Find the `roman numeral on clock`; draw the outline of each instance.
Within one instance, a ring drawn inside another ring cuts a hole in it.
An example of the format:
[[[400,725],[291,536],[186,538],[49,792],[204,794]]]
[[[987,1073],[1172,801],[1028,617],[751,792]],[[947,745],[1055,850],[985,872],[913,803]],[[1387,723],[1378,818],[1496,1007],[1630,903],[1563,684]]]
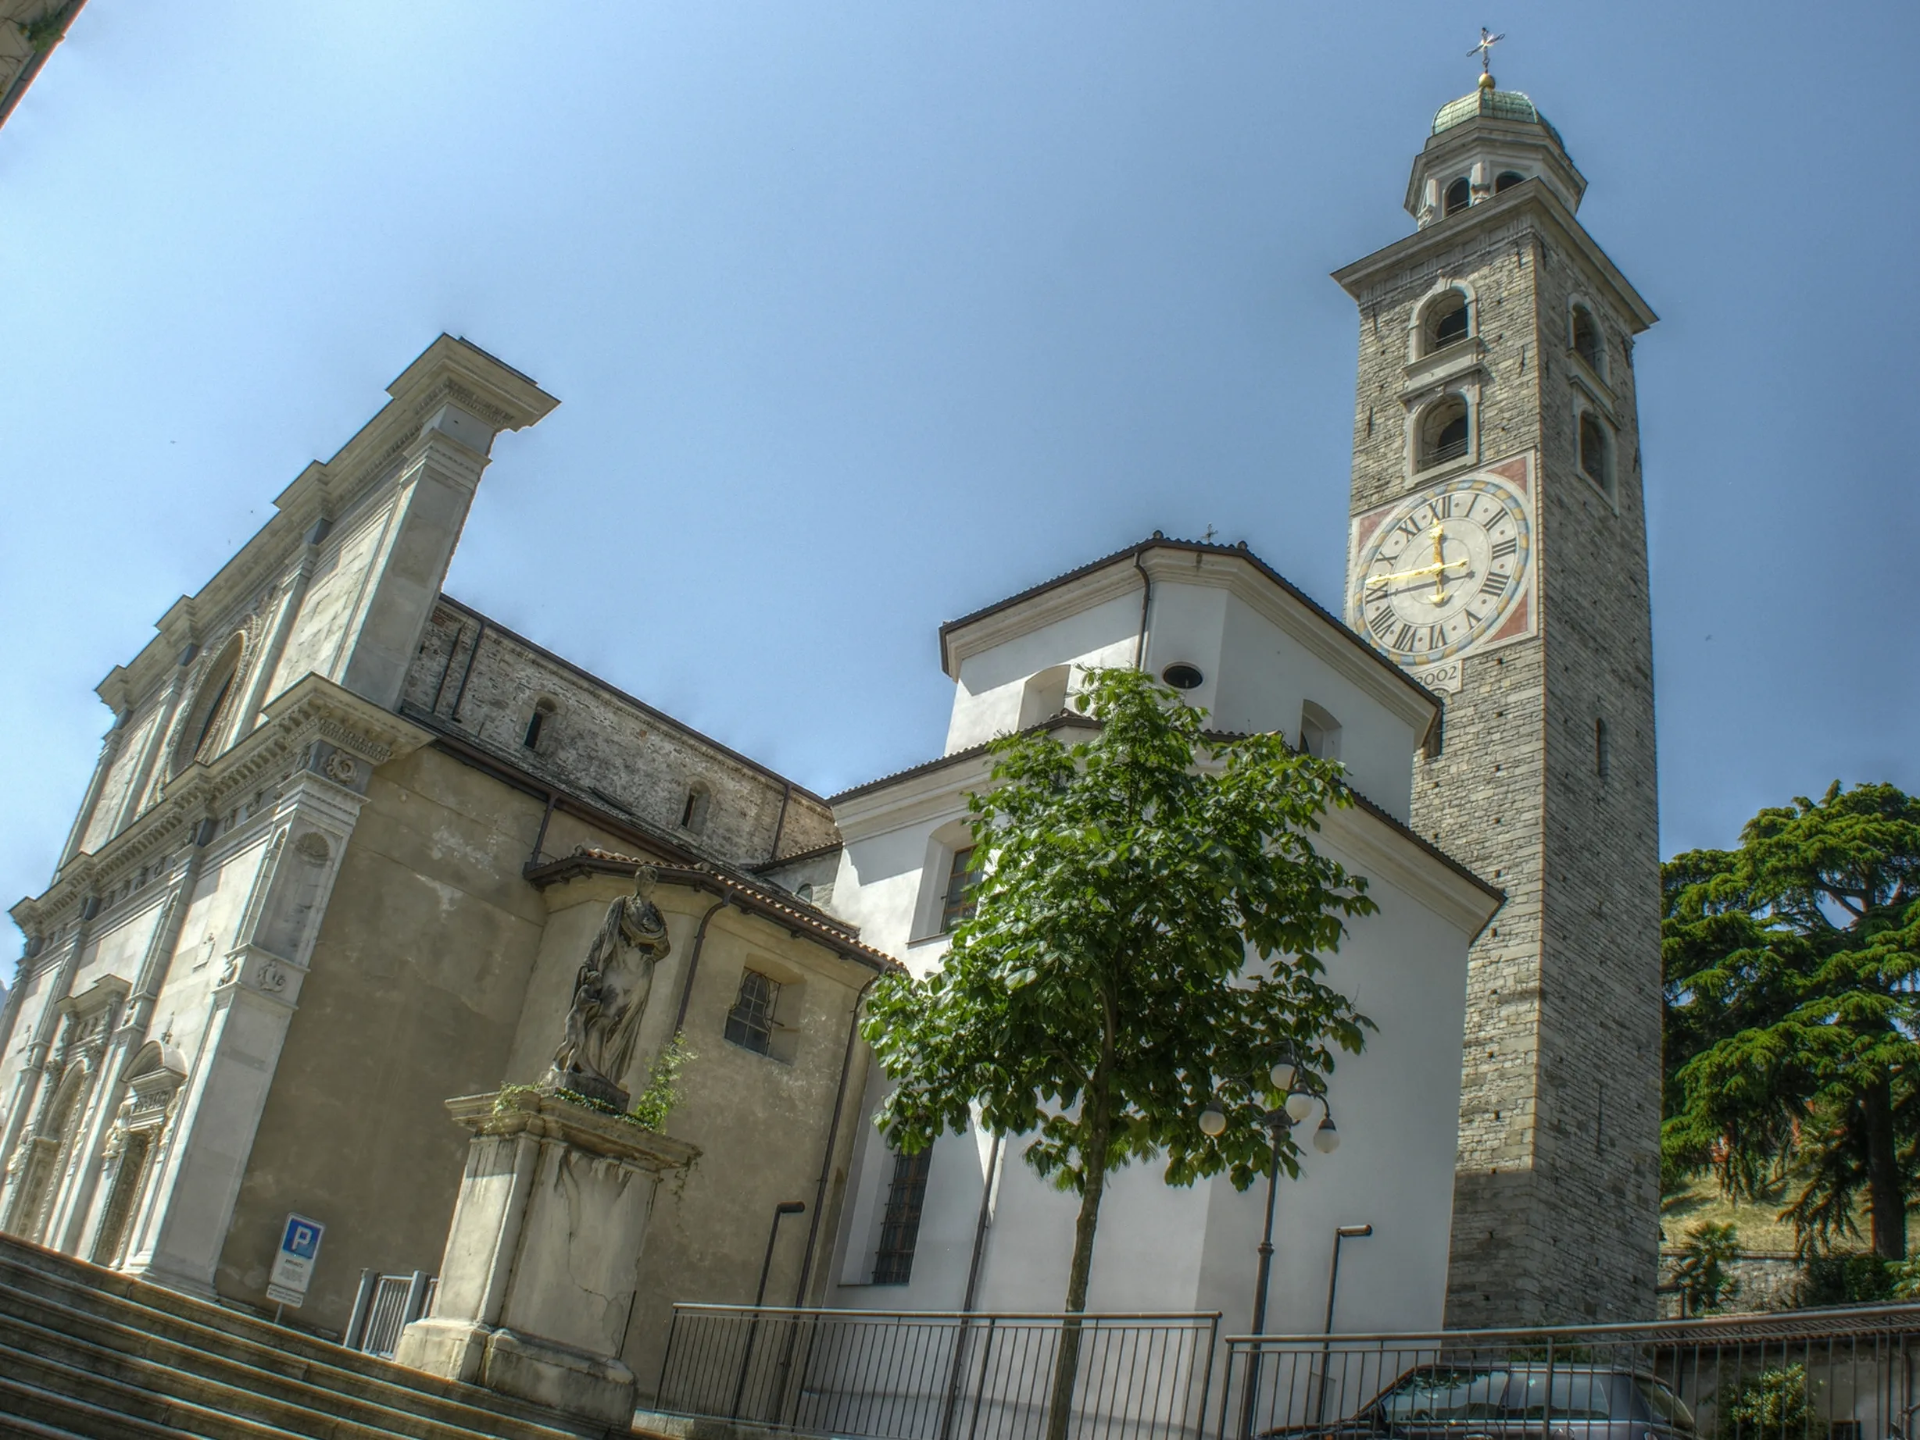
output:
[[[1403,651],[1410,651],[1413,647],[1413,642],[1417,632],[1417,627],[1411,624],[1403,624],[1400,630],[1391,644],[1392,648]]]
[[[1510,538],[1493,544],[1491,555],[1493,559],[1509,558],[1515,555],[1517,548],[1517,540]]]
[[[1512,577],[1509,573],[1493,572],[1487,575],[1479,589],[1479,593],[1496,597],[1503,594]]]
[[[1390,605],[1388,605],[1375,612],[1369,621],[1369,628],[1381,641],[1385,642],[1387,635],[1398,618]]]

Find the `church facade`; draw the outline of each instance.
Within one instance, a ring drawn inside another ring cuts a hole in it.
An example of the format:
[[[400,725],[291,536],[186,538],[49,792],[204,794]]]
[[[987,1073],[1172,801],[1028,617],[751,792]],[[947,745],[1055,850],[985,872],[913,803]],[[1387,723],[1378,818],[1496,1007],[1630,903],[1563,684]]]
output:
[[[1342,1260],[1341,1328],[1650,1316],[1657,1230],[1658,882],[1648,601],[1630,342],[1654,317],[1574,218],[1584,181],[1530,101],[1488,85],[1441,111],[1408,191],[1416,232],[1338,273],[1362,316],[1345,618],[1317,605],[1243,547],[1153,537],[941,629],[955,700],[942,753],[915,769],[825,798],[647,706],[442,593],[448,563],[499,436],[538,422],[557,403],[509,365],[444,335],[392,384],[389,403],[329,462],[312,464],[278,499],[276,517],[99,687],[115,721],[48,890],[13,907],[27,947],[0,1020],[0,1229],[199,1294],[262,1309],[272,1250],[290,1212],[328,1227],[300,1324],[338,1332],[362,1272],[436,1268],[466,1148],[444,1102],[538,1080],[558,1044],[575,972],[607,908],[648,864],[669,939],[624,1085],[636,1092],[677,1034],[691,1051],[666,1131],[701,1158],[657,1203],[624,1358],[648,1378],[673,1301],[751,1301],[776,1205],[804,1202],[803,1220],[775,1232],[767,1300],[877,1308],[1054,1308],[1063,1292],[1074,1206],[1024,1172],[1017,1137],[950,1136],[922,1158],[893,1155],[867,1120],[885,1088],[855,1030],[865,989],[891,969],[936,966],[967,889],[966,793],[985,779],[984,741],[1012,729],[1072,726],[1066,703],[1087,665],[1139,665],[1207,708],[1220,730],[1266,730],[1345,764],[1358,798],[1316,841],[1370,882],[1381,913],[1355,921],[1329,973],[1381,1030],[1330,1082],[1343,1143],[1286,1185],[1269,1329],[1317,1330],[1335,1226],[1375,1226]],[[1169,1191],[1149,1165],[1118,1176],[1102,1221],[1092,1303],[1110,1308],[1247,1312],[1262,1200],[1221,1183]]]

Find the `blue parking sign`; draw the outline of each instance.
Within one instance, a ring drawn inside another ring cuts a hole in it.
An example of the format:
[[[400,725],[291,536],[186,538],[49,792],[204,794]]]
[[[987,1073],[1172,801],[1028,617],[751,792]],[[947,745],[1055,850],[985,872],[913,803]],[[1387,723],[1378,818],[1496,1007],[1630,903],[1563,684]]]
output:
[[[303,1304],[324,1234],[325,1224],[297,1214],[289,1214],[267,1287],[268,1298],[280,1304],[298,1308]]]
[[[322,1224],[297,1215],[289,1215],[281,1248],[285,1253],[310,1261],[316,1258],[324,1228]]]

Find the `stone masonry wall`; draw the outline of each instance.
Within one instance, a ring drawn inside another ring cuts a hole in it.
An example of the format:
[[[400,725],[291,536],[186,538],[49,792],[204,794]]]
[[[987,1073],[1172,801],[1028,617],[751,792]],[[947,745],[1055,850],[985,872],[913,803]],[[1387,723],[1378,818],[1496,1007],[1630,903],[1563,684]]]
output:
[[[826,802],[444,597],[427,628],[403,695],[403,712],[424,719],[617,815],[636,819],[660,833],[731,866],[753,866],[775,857],[789,856],[838,841]],[[552,707],[534,748],[525,744],[530,718],[541,702]],[[705,799],[693,825],[683,825],[690,789],[703,786]]]
[[[1658,1054],[1657,844],[1652,823],[1653,769],[1644,549],[1637,480],[1621,489],[1622,517],[1582,508],[1593,489],[1574,469],[1566,372],[1563,294],[1543,262],[1538,222],[1524,209],[1443,238],[1362,294],[1354,442],[1353,511],[1368,511],[1439,479],[1533,452],[1539,612],[1537,637],[1466,657],[1462,692],[1449,697],[1441,751],[1416,762],[1413,826],[1508,893],[1506,904],[1472,951],[1448,1315],[1449,1325],[1646,1317],[1653,1307]],[[1475,290],[1475,338],[1483,347],[1478,373],[1477,454],[1412,486],[1408,483],[1406,386],[1409,325],[1420,304],[1442,280],[1464,280]],[[1608,784],[1592,783],[1594,706],[1606,695],[1613,753]]]
[[[1536,293],[1542,342],[1541,390],[1544,458],[1540,508],[1544,641],[1548,653],[1546,891],[1548,987],[1543,1006],[1544,1093],[1552,1097],[1537,1164],[1547,1178],[1551,1213],[1578,1217],[1582,1233],[1561,1237],[1550,1276],[1575,1318],[1637,1320],[1653,1313],[1658,1244],[1658,1159],[1661,960],[1657,790],[1646,542],[1630,342],[1625,316],[1611,310],[1577,256],[1543,246]],[[1581,472],[1576,406],[1593,407],[1611,436],[1612,497]],[[1572,353],[1567,314],[1578,297],[1598,321],[1606,353],[1604,380]],[[1607,755],[1603,775],[1596,721],[1605,725]]]

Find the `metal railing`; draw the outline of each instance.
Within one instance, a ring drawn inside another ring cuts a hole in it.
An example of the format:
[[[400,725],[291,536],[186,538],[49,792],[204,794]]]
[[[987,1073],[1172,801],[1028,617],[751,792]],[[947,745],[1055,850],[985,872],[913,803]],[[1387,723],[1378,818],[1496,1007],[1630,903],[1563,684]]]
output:
[[[862,1440],[1039,1440],[1044,1437],[1062,1337],[1070,1325],[1079,1332],[1069,1436],[1080,1440],[1196,1440],[1204,1428],[1219,1319],[1217,1314],[1085,1314],[893,1312],[676,1304],[654,1402],[661,1411]]]
[[[385,1358],[393,1357],[401,1332],[407,1324],[430,1312],[437,1285],[437,1278],[419,1270],[408,1274],[384,1274],[364,1269],[342,1344],[346,1347]]]
[[[1920,1304],[1545,1330],[1486,1330],[1443,1333],[1229,1338],[1212,1424],[1222,1440],[1596,1440],[1909,1440],[1920,1401]]]

